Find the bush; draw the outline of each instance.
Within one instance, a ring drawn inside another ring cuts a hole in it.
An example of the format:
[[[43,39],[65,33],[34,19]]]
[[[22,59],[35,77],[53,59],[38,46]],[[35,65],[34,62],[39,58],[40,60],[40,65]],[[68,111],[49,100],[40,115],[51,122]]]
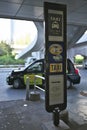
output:
[[[15,56],[9,55],[8,56],[6,55],[2,56],[0,56],[0,65],[10,65],[8,64],[12,65],[16,65],[17,63],[17,65],[22,64],[23,65],[24,64],[24,60],[17,60],[13,57]]]
[[[82,64],[83,63],[83,59],[75,59],[75,63],[78,64]]]
[[[77,64],[82,64],[84,60],[84,57],[81,55],[76,55],[74,58],[74,62]]]

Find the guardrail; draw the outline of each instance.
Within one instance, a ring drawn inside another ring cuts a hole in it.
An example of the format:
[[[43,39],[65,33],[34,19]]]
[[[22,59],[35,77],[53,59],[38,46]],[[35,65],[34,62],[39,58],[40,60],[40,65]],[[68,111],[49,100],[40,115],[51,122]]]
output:
[[[38,77],[39,78],[45,80],[45,78],[41,76],[37,75],[35,75],[34,80],[34,91],[33,96],[34,94],[36,99],[36,93],[37,95],[38,96],[37,92],[36,92],[36,88],[41,89],[39,90],[46,91],[40,87],[36,85],[36,81]],[[26,79],[26,100],[29,100],[29,94],[31,97],[32,94],[30,92],[30,86],[29,81],[30,83],[29,79],[30,80],[28,76]]]
[[[45,80],[45,77],[39,76],[40,75],[35,75],[34,82],[34,93],[36,90],[36,88],[41,89],[39,90],[46,91],[40,87],[36,85],[36,81],[38,77],[39,78]]]
[[[25,67],[24,65],[0,65],[0,68],[14,68]]]

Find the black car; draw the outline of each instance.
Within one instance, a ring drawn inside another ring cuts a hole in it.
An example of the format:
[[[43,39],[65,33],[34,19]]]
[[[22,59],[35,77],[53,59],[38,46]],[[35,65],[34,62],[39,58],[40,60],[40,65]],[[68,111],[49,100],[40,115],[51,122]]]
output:
[[[79,74],[79,69],[76,68],[70,59],[67,59],[67,72],[68,70],[67,75],[67,80],[68,82],[67,87],[73,86],[71,85],[73,84],[79,84],[81,79],[80,72]]]
[[[12,70],[12,72],[7,76],[6,80],[8,85],[11,85],[15,88],[21,88],[26,87],[26,77],[29,77],[29,83],[31,86],[34,85],[34,79],[35,75],[45,76],[44,75],[44,59],[39,59],[41,60],[37,60],[30,64],[28,66],[21,69],[16,70]],[[39,85],[42,85],[43,83],[42,79],[39,79],[35,82]]]
[[[23,69],[18,70],[14,70],[7,76],[6,80],[8,85],[11,85],[15,88],[21,88],[26,86],[26,77],[29,77],[29,83],[30,85],[34,85],[34,79],[35,75],[45,76],[44,75],[44,59],[42,59],[38,60],[34,61],[34,62]],[[81,79],[79,72],[79,70],[78,69],[74,67],[74,65],[69,58],[68,60],[67,58],[67,81],[71,84],[79,84],[80,82],[80,77]],[[38,81],[37,79],[36,84],[41,85],[43,84],[43,80],[38,78]]]

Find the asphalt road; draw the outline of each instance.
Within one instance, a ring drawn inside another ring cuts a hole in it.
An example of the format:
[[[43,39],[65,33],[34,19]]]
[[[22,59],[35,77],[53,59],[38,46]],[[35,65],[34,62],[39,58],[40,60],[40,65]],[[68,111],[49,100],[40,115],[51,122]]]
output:
[[[12,69],[0,69],[0,101],[7,101],[12,100],[25,99],[26,95],[26,90],[24,89],[13,89],[12,86],[7,85],[6,81],[6,77],[11,70]]]
[[[7,86],[6,79],[7,75],[9,74],[12,69],[13,68],[6,68],[8,69],[4,68],[6,69],[2,68],[2,70],[0,67],[0,101],[4,101],[17,100],[24,99],[25,101],[26,97],[26,89],[14,89],[12,86],[8,85]],[[41,91],[42,98],[44,98],[44,92]],[[31,89],[30,91],[32,91]]]
[[[74,121],[81,125],[82,124],[87,123],[87,69],[80,68],[81,80],[80,84],[76,85],[75,84],[72,88],[68,89],[67,94],[67,109],[69,110],[70,116],[71,117],[72,117]]]

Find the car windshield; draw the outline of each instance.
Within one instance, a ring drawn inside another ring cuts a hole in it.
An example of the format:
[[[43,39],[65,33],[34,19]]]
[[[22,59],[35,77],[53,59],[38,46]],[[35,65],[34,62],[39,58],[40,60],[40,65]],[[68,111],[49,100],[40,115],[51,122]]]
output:
[[[35,71],[42,71],[42,65],[43,67],[42,63],[43,64],[42,60],[36,60],[38,61],[34,61],[34,62],[30,64],[26,67],[25,68],[24,70],[28,71],[26,72]]]
[[[74,65],[69,58],[68,60],[67,58],[67,67],[68,73],[74,73],[75,67],[74,69]]]
[[[42,69],[42,62],[38,62],[32,65],[27,68],[27,71],[41,71]]]

